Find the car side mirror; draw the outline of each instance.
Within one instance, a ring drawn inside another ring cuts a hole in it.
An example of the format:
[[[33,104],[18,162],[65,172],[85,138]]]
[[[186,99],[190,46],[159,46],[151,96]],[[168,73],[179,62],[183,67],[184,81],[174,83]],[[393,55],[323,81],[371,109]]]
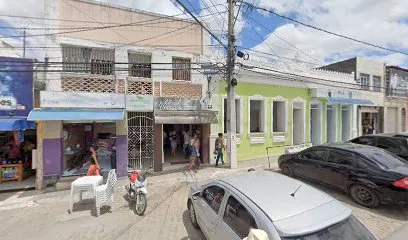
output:
[[[201,192],[199,191],[197,192],[196,192],[192,194],[192,198],[195,200],[199,199],[201,196]]]
[[[269,238],[266,232],[260,229],[251,229],[249,233],[248,237],[242,239],[245,240],[269,240]]]

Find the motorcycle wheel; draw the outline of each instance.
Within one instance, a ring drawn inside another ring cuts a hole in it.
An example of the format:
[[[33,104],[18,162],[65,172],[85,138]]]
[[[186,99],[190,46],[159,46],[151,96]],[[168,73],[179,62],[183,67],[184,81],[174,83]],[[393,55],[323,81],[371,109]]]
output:
[[[147,206],[147,202],[146,195],[143,193],[137,193],[135,197],[136,200],[135,205],[135,213],[140,216],[142,216],[146,210]]]

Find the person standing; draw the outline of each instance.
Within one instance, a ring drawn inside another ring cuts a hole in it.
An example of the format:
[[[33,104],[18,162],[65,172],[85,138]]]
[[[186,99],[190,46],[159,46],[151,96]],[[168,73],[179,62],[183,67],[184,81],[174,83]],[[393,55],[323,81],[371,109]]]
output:
[[[188,131],[185,130],[183,133],[184,139],[183,138],[184,142],[184,143],[183,147],[185,155],[185,159],[189,159],[190,155],[190,137]]]
[[[223,134],[219,132],[218,137],[215,141],[215,150],[217,153],[216,161],[216,165],[215,165],[217,168],[219,160],[221,159],[222,166],[223,164],[224,166],[223,155],[223,148],[225,151],[225,148],[223,138]]]
[[[174,157],[175,157],[176,152],[177,144],[176,136],[174,135],[175,136],[171,136],[170,142],[171,146],[171,156]]]
[[[190,171],[193,170],[194,165],[197,169],[199,167],[200,163],[200,155],[199,151],[200,143],[197,135],[195,134],[192,140],[191,141],[191,158],[190,156],[191,162],[189,166],[189,169]],[[196,171],[195,169],[194,171]]]

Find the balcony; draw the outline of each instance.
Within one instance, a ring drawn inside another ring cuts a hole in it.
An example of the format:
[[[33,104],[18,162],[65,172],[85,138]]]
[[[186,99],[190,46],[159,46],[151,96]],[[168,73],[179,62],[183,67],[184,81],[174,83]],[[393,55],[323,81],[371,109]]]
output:
[[[389,97],[405,98],[408,97],[408,91],[407,89],[397,88],[387,88],[386,91],[386,96]]]

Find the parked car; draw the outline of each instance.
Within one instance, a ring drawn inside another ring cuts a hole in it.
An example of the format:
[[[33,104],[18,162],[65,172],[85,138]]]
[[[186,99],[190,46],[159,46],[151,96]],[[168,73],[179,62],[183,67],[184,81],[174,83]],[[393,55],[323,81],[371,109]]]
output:
[[[265,232],[270,240],[283,240],[296,239],[300,240],[311,239],[315,240],[346,239],[363,239],[367,240],[376,239],[370,231],[352,215],[351,210],[327,194],[302,182],[278,173],[263,171],[252,171],[196,184],[191,187],[187,203],[192,224],[195,228],[200,228],[208,240],[225,240],[241,240],[246,238],[251,229],[259,229]]]
[[[382,149],[374,147],[350,143],[332,144],[311,147],[298,153],[292,154],[286,154],[279,157],[278,162],[279,166],[284,174],[294,177],[297,176],[338,188],[350,194],[351,198],[356,202],[364,206],[373,208],[377,206],[381,203],[404,204],[408,203],[408,166],[402,161],[406,161]]]
[[[367,145],[381,148],[386,150],[392,153],[397,155],[406,160],[408,160],[408,135],[400,134],[375,134],[373,135],[365,135],[351,140],[349,141],[353,143]]]

